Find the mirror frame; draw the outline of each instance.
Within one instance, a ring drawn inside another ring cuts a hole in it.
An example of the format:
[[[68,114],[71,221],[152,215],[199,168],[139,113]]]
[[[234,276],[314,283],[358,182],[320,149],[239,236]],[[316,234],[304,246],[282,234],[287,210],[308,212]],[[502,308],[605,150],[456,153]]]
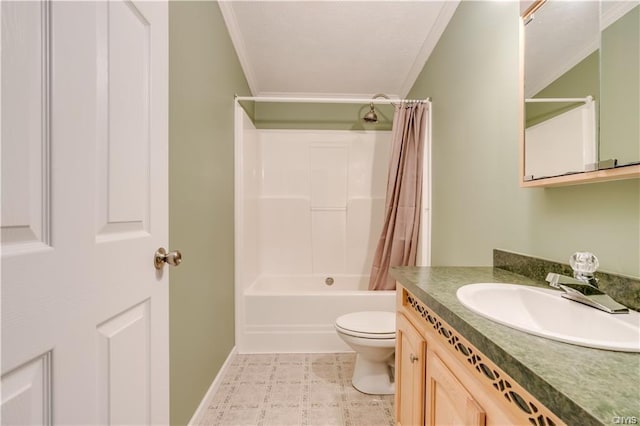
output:
[[[535,187],[544,187],[565,186],[588,183],[627,179],[640,179],[640,165],[623,166],[615,168],[591,171],[540,179],[528,181],[524,181],[525,169],[525,108],[524,85],[525,78],[524,74],[525,48],[525,23],[530,16],[544,4],[548,0],[536,0],[521,16],[519,22],[519,106],[519,118],[520,122],[519,137],[519,181],[520,187],[526,188]]]

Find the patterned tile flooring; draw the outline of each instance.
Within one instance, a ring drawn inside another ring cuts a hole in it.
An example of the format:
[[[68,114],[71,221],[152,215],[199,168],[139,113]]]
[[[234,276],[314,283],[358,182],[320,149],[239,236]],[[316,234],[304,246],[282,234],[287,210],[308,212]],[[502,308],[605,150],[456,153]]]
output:
[[[342,353],[338,354],[271,354],[235,355],[228,368],[218,390],[207,403],[207,410],[195,423],[202,426],[284,426],[288,425],[303,426],[324,426],[333,425],[356,426],[378,426],[394,424],[393,395],[385,396],[366,395],[354,389],[350,383],[356,354]]]

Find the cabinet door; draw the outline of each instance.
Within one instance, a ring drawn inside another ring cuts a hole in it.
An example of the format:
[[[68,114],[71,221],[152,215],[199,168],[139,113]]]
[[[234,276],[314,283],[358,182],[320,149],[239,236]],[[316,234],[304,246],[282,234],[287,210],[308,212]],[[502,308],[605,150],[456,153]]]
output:
[[[427,412],[427,426],[451,426],[455,425],[468,426],[485,426],[485,412],[462,385],[435,352],[429,350],[427,362],[428,399]]]
[[[412,426],[424,425],[425,385],[426,342],[420,334],[402,314],[397,314],[396,352],[396,421],[398,425]]]

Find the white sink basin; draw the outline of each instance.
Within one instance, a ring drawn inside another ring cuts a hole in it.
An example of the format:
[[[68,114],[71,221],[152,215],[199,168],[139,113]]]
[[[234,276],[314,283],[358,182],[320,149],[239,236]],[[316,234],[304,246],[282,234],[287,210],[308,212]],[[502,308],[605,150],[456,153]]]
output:
[[[462,304],[472,311],[491,320],[522,331],[550,339],[587,347],[628,352],[640,352],[640,314],[634,311],[624,314],[611,314],[562,298],[559,291],[513,284],[489,283],[479,283],[462,286],[457,292],[457,297]]]

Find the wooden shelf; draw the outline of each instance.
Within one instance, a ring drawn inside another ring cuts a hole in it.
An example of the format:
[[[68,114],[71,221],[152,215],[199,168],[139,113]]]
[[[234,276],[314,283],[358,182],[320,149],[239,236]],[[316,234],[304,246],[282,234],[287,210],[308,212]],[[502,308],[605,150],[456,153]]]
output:
[[[554,187],[576,185],[582,184],[627,179],[640,179],[640,165],[634,165],[632,166],[626,166],[610,169],[587,172],[528,181],[521,180],[520,186],[525,188],[536,187]]]

